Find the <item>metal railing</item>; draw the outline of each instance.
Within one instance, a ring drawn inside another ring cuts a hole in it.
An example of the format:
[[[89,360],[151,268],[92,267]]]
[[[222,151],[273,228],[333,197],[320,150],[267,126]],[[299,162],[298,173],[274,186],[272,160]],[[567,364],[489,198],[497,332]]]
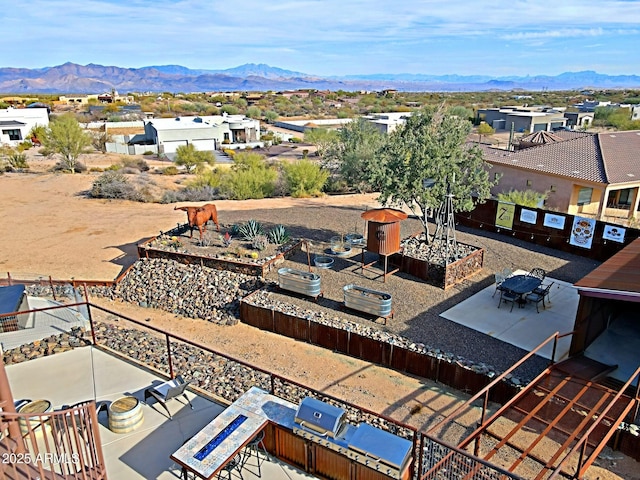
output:
[[[0,412],[0,479],[66,480],[79,479],[106,480],[107,476],[98,427],[95,402],[85,402],[75,406],[47,413],[18,413]],[[20,431],[18,437],[11,432]]]

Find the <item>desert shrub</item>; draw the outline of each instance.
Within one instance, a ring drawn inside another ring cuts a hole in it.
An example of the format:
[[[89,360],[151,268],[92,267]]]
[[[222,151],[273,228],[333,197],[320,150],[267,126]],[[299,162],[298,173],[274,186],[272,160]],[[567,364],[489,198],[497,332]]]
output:
[[[293,197],[303,197],[316,196],[320,195],[323,188],[329,177],[329,172],[323,169],[316,163],[306,160],[302,160],[294,163],[285,164],[283,168],[288,188]]]
[[[201,172],[193,179],[187,182],[186,187],[197,188],[205,186],[209,186],[214,188],[218,188],[220,186],[222,174],[217,168],[212,170],[208,169]]]
[[[50,169],[54,172],[75,173],[81,173],[86,171],[87,167],[82,163],[78,160],[69,161],[65,160],[60,160]]]
[[[146,156],[150,156],[154,155],[154,152],[150,150],[148,150],[142,153],[144,154],[142,155]]]
[[[122,173],[115,171],[107,171],[98,177],[93,183],[90,193],[91,197],[96,198],[119,199],[138,201],[144,201],[143,196],[127,179]]]
[[[229,198],[237,200],[252,199],[260,199],[272,196],[275,189],[275,184],[277,177],[277,172],[272,169],[249,169],[251,170],[232,171],[223,176],[221,184],[221,191]]]
[[[251,219],[244,224],[238,226],[238,234],[244,239],[249,241],[253,241],[256,237],[260,236],[264,236],[264,230],[261,224],[257,220]]]
[[[268,238],[266,235],[262,234],[261,235],[257,235],[253,238],[252,243],[252,247],[257,250],[262,251],[266,249],[269,242],[268,243]]]
[[[330,177],[325,184],[324,189],[325,192],[336,193],[347,193],[351,191],[347,181],[343,178],[339,177]]]
[[[264,156],[256,153],[246,152],[240,152],[233,157],[234,164],[229,172],[225,173],[222,177],[220,187],[222,193],[229,198],[238,200],[247,199],[258,199],[272,196],[274,191],[278,173],[275,169],[266,163]]]
[[[29,140],[24,140],[18,144],[16,148],[17,148],[18,152],[23,152],[29,149],[33,146],[32,142]]]
[[[19,169],[28,169],[29,167],[27,161],[27,157],[25,153],[18,151],[13,151],[6,157],[8,165],[12,170]]]
[[[143,159],[137,158],[123,157],[120,159],[120,163],[124,169],[132,169],[138,172],[144,172],[149,171],[150,168],[147,162]]]
[[[228,156],[231,158],[232,158],[235,156],[236,152],[236,150],[232,149],[224,149],[223,152]]]
[[[286,243],[290,240],[290,236],[286,229],[283,225],[276,225],[273,229],[269,231],[268,236],[270,242],[277,245],[281,245]]]
[[[179,173],[179,171],[176,166],[171,165],[171,166],[166,167],[162,170],[162,174],[165,175],[178,175]]]
[[[175,191],[165,191],[159,202],[165,204],[169,203],[184,202],[209,201],[221,198],[218,190],[208,186],[205,186],[197,188],[188,188],[190,187]]]
[[[301,143],[302,141],[303,140],[297,137],[291,137],[289,140],[290,143]]]
[[[101,173],[105,171],[106,170],[100,167],[91,167],[89,170],[90,173]]]

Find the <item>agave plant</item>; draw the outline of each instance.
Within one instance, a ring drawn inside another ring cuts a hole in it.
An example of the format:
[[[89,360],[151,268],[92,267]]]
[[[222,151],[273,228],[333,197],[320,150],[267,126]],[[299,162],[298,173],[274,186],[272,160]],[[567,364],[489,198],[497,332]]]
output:
[[[264,235],[264,231],[262,226],[257,220],[250,219],[248,222],[238,227],[238,231],[241,236],[246,240],[253,241],[254,238],[259,235]]]
[[[281,245],[286,243],[290,240],[290,236],[286,229],[283,225],[277,225],[268,233],[268,237],[270,242],[277,245]]]

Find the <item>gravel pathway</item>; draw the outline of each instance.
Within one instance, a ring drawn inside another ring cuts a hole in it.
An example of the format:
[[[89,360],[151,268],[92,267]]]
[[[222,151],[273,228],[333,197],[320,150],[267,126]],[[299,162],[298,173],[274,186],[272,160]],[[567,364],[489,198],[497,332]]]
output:
[[[315,305],[311,300],[282,293],[273,293],[278,299],[309,309],[320,309],[349,320],[372,325],[371,320],[341,311],[342,287],[351,283],[391,293],[394,299],[394,318],[388,320],[387,325],[378,324],[379,328],[475,362],[489,364],[502,372],[526,353],[521,349],[440,317],[441,313],[492,284],[494,280],[493,274],[506,268],[528,270],[538,266],[547,271],[549,276],[568,282],[575,282],[594,269],[600,262],[531,244],[507,236],[464,227],[457,232],[458,242],[485,248],[484,269],[471,278],[445,291],[399,272],[388,277],[385,284],[377,277],[378,269],[365,270],[364,275],[360,271],[360,252],[355,252],[348,258],[336,258],[331,270],[313,270],[321,275],[324,295]],[[310,257],[328,252],[329,240],[332,236],[354,232],[362,234],[366,223],[359,217],[366,207],[346,207],[298,208],[230,212],[221,220],[230,224],[254,218],[268,226],[282,223],[295,236],[311,240]],[[548,362],[540,357],[522,367],[516,374],[523,379],[532,378]],[[422,227],[418,219],[410,218],[401,224],[402,237],[420,232]],[[282,266],[303,270],[307,269],[307,254],[303,252],[286,261]],[[277,284],[277,272],[269,273],[267,279]],[[375,254],[366,253],[366,262],[377,259]]]

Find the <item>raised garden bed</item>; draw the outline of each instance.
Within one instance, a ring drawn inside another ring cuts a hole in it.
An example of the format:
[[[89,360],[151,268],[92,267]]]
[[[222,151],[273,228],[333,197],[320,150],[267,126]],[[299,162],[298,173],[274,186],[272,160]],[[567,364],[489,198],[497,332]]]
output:
[[[446,262],[442,246],[436,244],[430,247],[424,244],[422,235],[415,235],[402,241],[402,252],[389,257],[389,263],[402,271],[425,281],[430,284],[446,290],[477,273],[483,268],[484,252],[483,248],[461,243],[457,243],[460,256],[458,260]]]
[[[204,244],[200,245],[197,232],[191,239],[188,234],[188,225],[183,224],[167,232],[161,232],[160,235],[138,245],[138,257],[143,258],[156,258],[171,259],[186,264],[195,264],[217,269],[256,276],[264,276],[284,260],[302,248],[302,242],[298,240],[292,240],[282,245],[269,244],[264,250],[260,251],[251,248],[250,242],[235,239],[230,245],[225,245],[223,236],[215,231],[208,231]]]

